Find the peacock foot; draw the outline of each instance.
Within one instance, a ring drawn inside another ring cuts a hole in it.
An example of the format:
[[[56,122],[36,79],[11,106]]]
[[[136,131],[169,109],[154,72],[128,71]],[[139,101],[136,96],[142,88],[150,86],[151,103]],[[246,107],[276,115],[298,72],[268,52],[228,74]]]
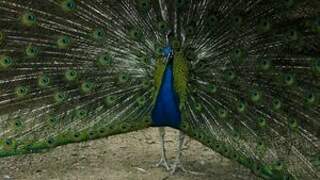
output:
[[[172,166],[171,165],[171,169],[170,174],[173,175],[180,170],[181,171],[184,173],[195,175],[199,176],[200,175],[205,175],[205,173],[198,172],[194,171],[188,170],[185,168],[180,160],[176,160]]]
[[[168,162],[166,158],[162,157],[161,158],[159,162],[160,163],[158,163],[154,166],[159,167],[163,167],[168,171],[172,170],[171,169]]]

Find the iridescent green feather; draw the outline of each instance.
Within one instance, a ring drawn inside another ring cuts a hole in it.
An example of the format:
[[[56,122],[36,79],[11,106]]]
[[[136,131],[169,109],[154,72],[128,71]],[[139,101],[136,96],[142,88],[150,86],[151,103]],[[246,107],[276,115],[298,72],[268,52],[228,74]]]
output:
[[[155,69],[153,74],[154,80],[154,88],[155,86],[154,92],[153,99],[153,103],[154,105],[157,99],[158,95],[158,94],[160,90],[164,73],[165,72],[166,64],[164,59],[162,58],[157,58],[155,66]]]
[[[176,52],[174,56],[173,64],[173,68],[174,86],[175,90],[179,98],[179,104],[180,110],[183,110],[185,106],[185,104],[187,97],[188,90],[187,88],[189,72],[187,61],[187,60],[183,52]]]

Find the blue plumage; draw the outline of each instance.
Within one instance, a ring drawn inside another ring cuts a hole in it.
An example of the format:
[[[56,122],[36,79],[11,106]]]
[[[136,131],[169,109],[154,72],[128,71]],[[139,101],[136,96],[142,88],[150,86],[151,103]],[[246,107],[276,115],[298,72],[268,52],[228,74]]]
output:
[[[174,89],[173,72],[172,58],[173,50],[170,46],[166,46],[163,50],[164,57],[168,60],[166,68],[164,73],[160,90],[156,101],[155,106],[152,112],[152,116],[153,126],[161,127],[164,126],[169,126],[175,128],[179,128],[181,121],[181,114],[179,108],[178,100],[178,96],[176,94]]]

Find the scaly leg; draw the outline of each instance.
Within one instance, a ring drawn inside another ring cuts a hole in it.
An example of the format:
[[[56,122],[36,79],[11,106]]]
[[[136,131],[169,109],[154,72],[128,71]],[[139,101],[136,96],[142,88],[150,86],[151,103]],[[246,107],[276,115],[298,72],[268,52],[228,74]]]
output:
[[[181,163],[182,150],[185,138],[185,134],[183,132],[179,131],[178,139],[177,152],[175,161],[173,165],[172,166],[171,174],[174,174],[179,169],[186,173],[189,173],[195,175],[205,175],[202,173],[195,172],[193,171],[189,171],[184,168],[182,162]]]
[[[161,158],[158,164],[155,165],[158,167],[163,166],[168,172],[170,169],[170,168],[167,161],[165,146],[164,135],[165,137],[165,128],[161,127],[162,128],[159,128],[160,139],[161,149]]]

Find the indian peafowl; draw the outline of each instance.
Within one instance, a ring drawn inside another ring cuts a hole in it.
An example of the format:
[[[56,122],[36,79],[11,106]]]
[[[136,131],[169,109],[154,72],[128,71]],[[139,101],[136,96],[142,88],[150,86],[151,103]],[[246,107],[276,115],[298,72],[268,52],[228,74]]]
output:
[[[171,168],[166,161],[163,137],[165,125],[181,130],[179,146],[180,148],[185,134],[199,141],[213,150],[251,170],[252,173],[265,179],[316,179],[320,178],[320,21],[320,2],[316,0],[105,0],[0,0],[0,157],[34,153],[71,143],[81,142],[151,127],[160,127],[162,146],[162,158],[159,164],[174,172],[177,168],[183,168],[180,162],[181,151],[178,151],[177,160]]]

